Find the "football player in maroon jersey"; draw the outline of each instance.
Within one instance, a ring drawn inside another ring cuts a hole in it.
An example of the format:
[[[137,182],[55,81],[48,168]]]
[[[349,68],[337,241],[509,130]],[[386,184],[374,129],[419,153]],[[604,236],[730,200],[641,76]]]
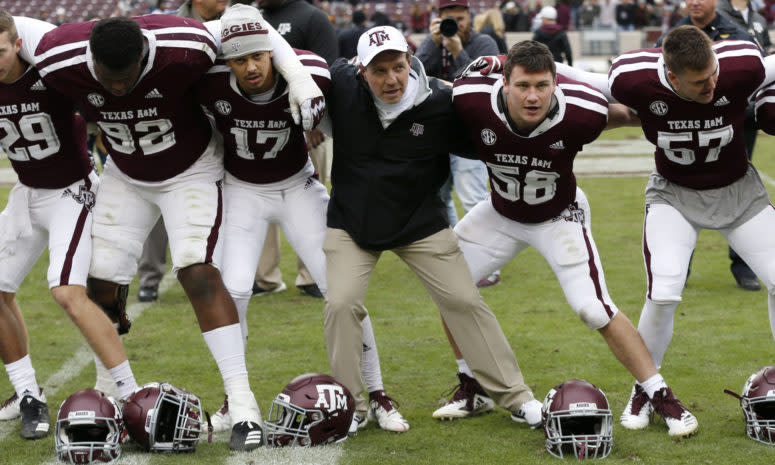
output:
[[[472,139],[477,142],[477,155],[487,166],[492,187],[491,200],[481,202],[454,227],[475,280],[504,265],[529,246],[535,247],[552,267],[571,307],[588,327],[599,331],[617,358],[637,379],[668,424],[670,436],[689,436],[697,430],[697,420],[674,396],[655,366],[643,342],[627,317],[619,311],[608,295],[597,249],[592,237],[589,204],[583,191],[577,186],[573,170],[573,160],[583,146],[597,138],[603,129],[633,123],[629,110],[621,105],[609,105],[604,96],[595,89],[556,72],[552,53],[544,44],[526,40],[512,47],[505,63],[503,75],[495,74],[484,77],[476,70],[470,70],[455,81],[453,99],[456,111],[467,125]]]
[[[197,83],[197,97],[215,118],[216,126],[224,137],[224,227],[223,280],[236,304],[245,344],[247,340],[248,328],[246,318],[254,274],[269,224],[278,224],[309,270],[322,292],[326,293],[325,258],[322,247],[326,229],[326,210],[329,198],[326,187],[316,179],[302,128],[294,124],[289,113],[287,83],[272,65],[272,45],[267,36],[249,28],[260,16],[258,10],[248,6],[234,5],[221,19],[223,56],[227,66],[217,64]],[[369,316],[364,319],[363,344],[363,376],[372,400],[371,410],[382,428],[393,431],[405,431],[409,426],[384,391],[377,350]],[[323,92],[330,87],[330,74],[325,60],[310,52],[297,50],[300,59]],[[212,418],[215,429],[224,428],[230,415],[226,403]]]
[[[161,214],[169,237],[173,268],[195,311],[204,338],[218,366],[228,394],[233,426],[229,448],[233,450],[250,450],[264,445],[260,411],[250,387],[236,308],[220,277],[223,167],[221,149],[208,120],[196,99],[194,85],[212,65],[220,44],[199,21],[167,15],[151,15],[134,18],[109,18],[96,22],[65,24],[41,37],[35,52],[35,63],[46,83],[77,102],[87,119],[96,121],[103,133],[110,157],[103,173],[100,194],[97,199],[93,231],[94,243],[89,285],[92,297],[127,330],[124,311],[128,286],[134,276],[143,241]],[[275,64],[289,81],[290,111],[297,121],[300,101],[304,126],[309,127],[323,109],[322,95],[289,46],[262,20],[251,26],[269,35],[275,48]]]
[[[59,93],[43,84],[37,70],[19,57],[24,43],[18,35],[15,21],[8,12],[0,10],[0,100],[2,137],[0,143],[20,179],[11,191],[5,210],[0,215],[0,354],[16,394],[2,405],[2,420],[22,416],[21,437],[29,439],[41,438],[49,434],[49,418],[45,397],[37,383],[29,355],[26,329],[14,295],[46,246],[49,250],[48,282],[53,297],[79,329],[95,353],[109,369],[121,397],[126,399],[137,386],[119,337],[109,319],[87,295],[86,284],[92,250],[91,230],[92,210],[99,181],[86,152],[85,121],[75,114],[73,104]]]

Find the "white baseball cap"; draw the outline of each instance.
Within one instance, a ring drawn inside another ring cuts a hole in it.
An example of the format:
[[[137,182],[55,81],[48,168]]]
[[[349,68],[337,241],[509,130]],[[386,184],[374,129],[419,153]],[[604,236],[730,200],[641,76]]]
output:
[[[221,17],[221,41],[222,59],[232,59],[260,51],[271,51],[272,47],[268,30],[258,9],[244,4],[236,4],[227,9]]]
[[[541,18],[545,18],[551,20],[556,20],[557,18],[557,11],[554,7],[550,6],[546,6],[541,9],[539,14]]]
[[[402,52],[407,52],[409,48],[406,40],[401,32],[395,28],[390,26],[379,26],[369,29],[360,36],[357,47],[357,53],[360,64],[365,67],[370,63],[375,56],[384,51],[392,50]]]

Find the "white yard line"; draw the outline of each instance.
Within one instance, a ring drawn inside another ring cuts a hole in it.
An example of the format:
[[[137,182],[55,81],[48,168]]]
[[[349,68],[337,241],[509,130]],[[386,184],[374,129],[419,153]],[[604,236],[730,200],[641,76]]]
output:
[[[82,370],[86,366],[93,360],[92,351],[85,343],[78,348],[71,358],[64,362],[59,370],[46,379],[41,385],[50,400],[57,394],[61,386],[65,384],[78,375]],[[139,318],[144,311],[154,303],[142,303],[138,302],[129,305],[127,311],[132,320]],[[0,441],[4,440],[6,437],[18,427],[18,420],[0,422]],[[172,273],[167,273],[163,278],[159,287],[159,294],[166,292],[177,281]],[[59,406],[49,402],[49,413],[53,421],[57,414]],[[35,344],[34,339],[31,344]]]
[[[279,448],[263,447],[247,453],[231,453],[224,463],[226,465],[264,464],[269,465],[295,465],[299,464],[312,465],[334,465],[338,463],[340,459],[344,454],[342,447],[338,445],[331,445],[323,447],[291,447]]]

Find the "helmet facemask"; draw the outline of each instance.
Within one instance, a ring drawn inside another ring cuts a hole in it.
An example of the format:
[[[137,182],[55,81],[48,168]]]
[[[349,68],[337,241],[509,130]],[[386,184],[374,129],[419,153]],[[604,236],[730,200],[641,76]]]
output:
[[[154,411],[149,411],[150,422],[148,426],[150,450],[157,452],[193,452],[198,442],[202,429],[202,418],[200,401],[198,397],[168,384],[162,384],[160,388],[160,394],[157,399]]]
[[[594,459],[603,458],[610,454],[613,442],[612,435],[613,428],[612,423],[612,413],[608,410],[597,409],[593,403],[591,408],[576,409],[553,412],[548,416],[545,428],[547,437],[546,442],[547,450],[556,457],[562,458],[567,454],[571,454],[580,460],[585,459]]]

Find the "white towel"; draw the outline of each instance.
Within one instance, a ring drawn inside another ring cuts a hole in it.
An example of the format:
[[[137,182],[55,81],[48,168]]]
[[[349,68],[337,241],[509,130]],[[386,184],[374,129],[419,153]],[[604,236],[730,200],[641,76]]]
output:
[[[18,182],[9,194],[7,206],[0,214],[0,257],[10,256],[15,254],[14,242],[24,237],[32,234],[32,226],[29,211],[29,199],[30,189]]]

